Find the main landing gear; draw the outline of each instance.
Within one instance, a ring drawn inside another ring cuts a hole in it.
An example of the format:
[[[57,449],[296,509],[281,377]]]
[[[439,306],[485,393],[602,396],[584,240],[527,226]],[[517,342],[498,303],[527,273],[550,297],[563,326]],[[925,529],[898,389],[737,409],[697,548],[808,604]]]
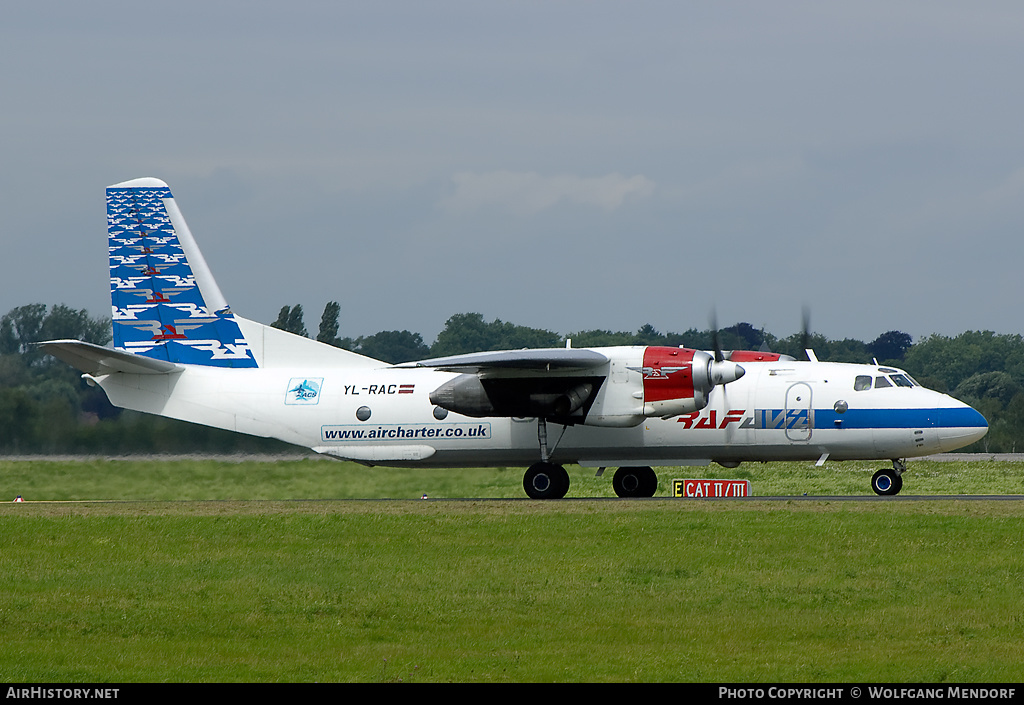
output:
[[[620,467],[614,475],[612,480],[613,488],[617,496],[625,498],[646,497],[653,497],[657,489],[658,483],[657,475],[651,467],[644,466],[642,467]]]
[[[523,482],[526,493],[531,499],[561,499],[567,494],[570,484],[569,476],[563,466],[553,463],[543,461],[533,464],[525,473]]]
[[[527,495],[533,499],[561,499],[567,494],[570,484],[569,476],[562,465],[543,461],[533,464],[525,473],[523,483]],[[620,467],[613,476],[612,485],[617,496],[624,498],[640,498],[653,497],[658,487],[657,476],[652,467]]]
[[[546,419],[538,418],[538,438],[541,455],[541,461],[530,466],[524,475],[523,484],[526,494],[533,499],[563,499],[570,488],[570,479],[563,466],[550,461],[550,453],[548,448]],[[624,498],[638,498],[653,497],[658,487],[658,478],[653,469],[647,466],[638,467],[620,467],[613,476],[612,485],[617,496]]]
[[[886,468],[879,470],[873,475],[871,482],[872,489],[877,495],[884,496],[893,496],[898,494],[901,490],[903,486],[902,474],[906,471],[906,466],[904,461],[896,459],[892,459],[893,469]]]
[[[538,420],[538,438],[541,454],[541,461],[530,466],[524,475],[523,486],[528,496],[533,499],[559,499],[564,498],[570,488],[570,479],[563,466],[550,462],[550,454],[548,449],[546,420],[542,416]]]

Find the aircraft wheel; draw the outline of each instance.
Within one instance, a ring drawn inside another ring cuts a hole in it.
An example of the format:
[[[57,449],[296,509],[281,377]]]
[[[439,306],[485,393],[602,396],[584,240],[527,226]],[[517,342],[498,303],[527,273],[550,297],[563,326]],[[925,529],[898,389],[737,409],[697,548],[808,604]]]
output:
[[[653,497],[657,489],[658,483],[657,475],[651,467],[644,466],[642,467],[620,467],[613,477],[613,489],[618,497]]]
[[[531,499],[561,499],[568,493],[570,482],[568,474],[562,466],[553,463],[539,462],[533,465],[526,471],[523,482],[526,493]]]
[[[877,494],[883,496],[893,496],[897,494],[901,491],[903,484],[902,477],[892,469],[883,469],[876,472],[872,477],[871,484],[873,491]]]

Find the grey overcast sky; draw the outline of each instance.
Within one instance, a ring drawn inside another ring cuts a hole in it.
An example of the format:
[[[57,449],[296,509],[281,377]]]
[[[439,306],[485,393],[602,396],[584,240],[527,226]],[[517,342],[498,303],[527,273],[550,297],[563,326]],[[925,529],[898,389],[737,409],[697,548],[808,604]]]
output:
[[[104,187],[143,175],[167,181],[234,311],[269,324],[283,305],[302,304],[314,336],[325,302],[339,300],[343,336],[409,328],[431,343],[450,315],[464,311],[566,334],[587,329],[635,330],[646,322],[665,332],[706,327],[713,307],[722,326],[745,321],[784,337],[797,331],[805,304],[815,333],[868,340],[894,328],[919,337],[981,329],[1024,333],[1021,278],[1024,261],[1024,6],[1019,1],[703,2],[307,2],[42,2],[6,3],[0,29],[0,310],[38,301],[109,313]]]

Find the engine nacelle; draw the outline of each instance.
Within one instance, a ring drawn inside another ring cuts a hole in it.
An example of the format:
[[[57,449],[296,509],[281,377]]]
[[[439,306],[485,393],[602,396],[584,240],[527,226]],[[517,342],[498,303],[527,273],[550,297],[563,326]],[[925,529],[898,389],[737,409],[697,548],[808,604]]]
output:
[[[565,423],[583,423],[586,409],[595,389],[601,385],[601,378],[572,377],[482,378],[474,374],[463,374],[438,387],[429,396],[431,403],[453,412],[472,417],[542,417]]]
[[[668,418],[701,410],[707,406],[711,391],[716,385],[727,384],[743,376],[745,370],[737,364],[726,360],[716,361],[713,355],[699,350],[658,346],[649,346],[642,349],[642,362],[636,357],[641,349],[620,349],[623,356],[632,356],[633,363],[625,366],[632,374],[626,384],[606,386],[603,397],[596,402],[586,423],[590,425],[609,426],[633,426],[650,417]],[[612,360],[612,376],[615,367],[619,360]]]
[[[437,388],[428,396],[431,403],[444,409],[472,417],[484,417],[497,415],[495,406],[490,399],[479,378],[472,374],[463,374]]]
[[[556,423],[619,427],[634,426],[651,417],[668,418],[700,410],[707,406],[711,390],[717,385],[728,384],[744,375],[743,367],[728,360],[717,360],[707,352],[684,348],[649,346],[609,348],[601,350],[608,360],[608,365],[589,374],[581,370],[554,374],[547,371],[523,372],[508,376],[493,374],[462,374],[444,383],[429,395],[431,403],[453,412],[472,417],[540,417]]]
[[[743,368],[731,361],[717,361],[709,353],[692,349],[650,346],[645,349],[643,369],[644,415],[666,418],[703,409],[707,405],[710,392],[716,386],[733,382],[744,374]]]
[[[710,387],[709,365],[713,358],[706,353],[690,349],[650,346],[645,349],[643,365],[641,369],[643,390],[643,414],[647,417],[669,417],[700,410],[707,406]]]

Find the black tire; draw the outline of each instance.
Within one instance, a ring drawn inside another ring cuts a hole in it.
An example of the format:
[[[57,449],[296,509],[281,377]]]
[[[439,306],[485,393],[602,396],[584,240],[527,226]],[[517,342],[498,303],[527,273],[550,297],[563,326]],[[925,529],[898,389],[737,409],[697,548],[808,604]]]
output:
[[[523,483],[526,494],[533,499],[562,499],[567,493],[570,486],[570,480],[568,474],[562,466],[552,463],[538,462],[531,466],[525,473]]]
[[[620,467],[613,477],[613,488],[617,496],[626,498],[633,497],[653,497],[657,490],[658,482],[657,475],[651,467],[643,466],[639,467]]]
[[[883,469],[876,472],[873,476],[871,482],[872,489],[877,495],[884,496],[895,496],[901,491],[903,484],[902,476],[891,469]]]

